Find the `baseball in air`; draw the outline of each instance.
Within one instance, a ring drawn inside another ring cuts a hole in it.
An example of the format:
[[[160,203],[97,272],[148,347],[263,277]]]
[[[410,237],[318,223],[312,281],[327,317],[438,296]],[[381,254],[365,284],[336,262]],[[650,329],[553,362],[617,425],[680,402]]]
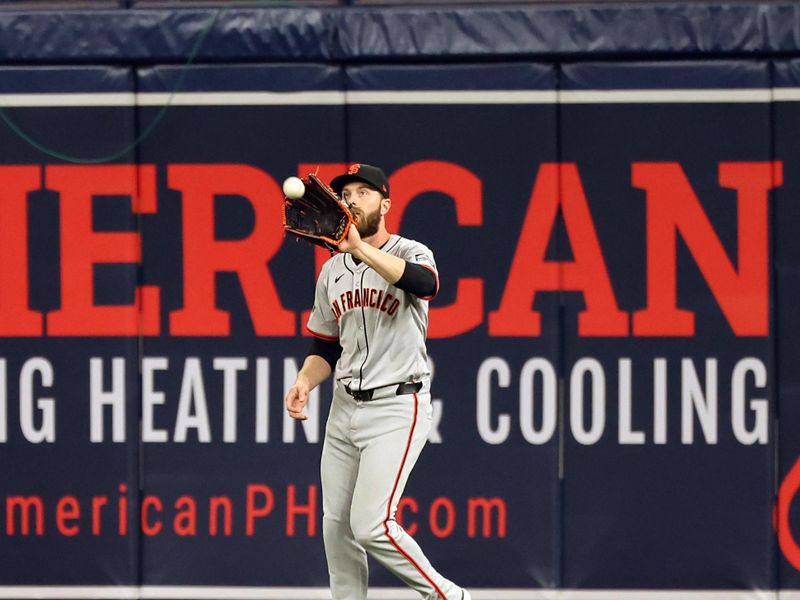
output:
[[[283,191],[286,197],[292,199],[296,199],[302,197],[305,192],[305,186],[301,179],[297,177],[288,177],[283,184]]]

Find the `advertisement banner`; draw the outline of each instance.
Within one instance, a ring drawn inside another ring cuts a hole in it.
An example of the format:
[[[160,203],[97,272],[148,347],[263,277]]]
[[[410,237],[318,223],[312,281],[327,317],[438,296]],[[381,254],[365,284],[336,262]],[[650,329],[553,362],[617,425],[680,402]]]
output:
[[[762,62],[716,61],[707,63],[342,65],[304,64],[0,69],[0,92],[18,100],[2,113],[17,128],[0,127],[0,177],[4,181],[0,263],[0,461],[0,585],[233,586],[324,591],[326,584],[319,463],[332,390],[330,380],[313,393],[306,422],[296,423],[282,406],[311,342],[306,327],[317,274],[330,253],[283,236],[281,183],[287,176],[316,173],[326,182],[356,161],[382,166],[391,180],[389,230],[428,245],[436,257],[441,291],[431,303],[427,347],[433,376],[433,428],[398,509],[398,519],[445,576],[471,589],[756,590],[795,586],[800,562],[793,505],[800,478],[793,412],[796,321],[791,301],[800,257],[793,231],[799,215],[793,204],[795,102],[772,102],[774,94],[797,85],[797,63],[777,63]],[[369,575],[375,588],[399,585],[377,562]]]
[[[138,522],[129,515],[139,487],[139,396],[138,355],[140,316],[136,303],[141,246],[135,211],[148,209],[148,199],[138,195],[139,173],[131,145],[137,134],[133,107],[83,105],[87,101],[68,95],[81,92],[92,98],[133,99],[133,74],[130,69],[103,67],[62,68],[0,69],[0,88],[10,104],[17,98],[19,106],[4,106],[2,115],[18,128],[19,134],[4,125],[0,130],[0,168],[3,214],[0,225],[3,250],[0,308],[0,462],[0,493],[4,527],[0,536],[0,581],[4,584],[132,584],[138,581],[140,561]],[[83,159],[122,153],[114,165],[70,165],[33,147],[19,135],[44,143],[52,154],[72,153]],[[40,109],[27,93],[55,105]]]
[[[765,63],[721,61],[710,63],[575,64],[562,67],[561,95],[562,200],[574,278],[565,295],[565,384],[568,390],[565,418],[571,426],[565,453],[565,587],[674,588],[771,588],[775,584],[771,521],[775,435],[772,424],[775,391],[772,318],[770,198],[782,180],[782,156],[773,156],[769,102],[716,102],[709,88],[735,93],[769,87],[769,66]],[[608,93],[617,93],[618,102],[605,102]],[[678,92],[692,99],[675,103]]]

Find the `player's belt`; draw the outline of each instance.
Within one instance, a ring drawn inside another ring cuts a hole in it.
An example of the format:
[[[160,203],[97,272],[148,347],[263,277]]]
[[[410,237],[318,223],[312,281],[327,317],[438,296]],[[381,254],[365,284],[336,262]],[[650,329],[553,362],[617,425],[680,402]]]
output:
[[[345,391],[355,399],[361,401],[370,401],[380,396],[381,398],[385,397],[412,394],[419,392],[423,385],[423,382],[406,382],[398,384],[393,393],[385,393],[388,388],[392,388],[394,384],[366,390],[351,390],[348,383],[344,385]]]

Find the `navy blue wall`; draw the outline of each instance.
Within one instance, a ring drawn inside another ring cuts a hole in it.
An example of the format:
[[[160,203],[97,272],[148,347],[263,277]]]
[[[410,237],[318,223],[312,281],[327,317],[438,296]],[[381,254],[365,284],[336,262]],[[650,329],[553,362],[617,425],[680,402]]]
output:
[[[286,421],[281,401],[308,347],[303,327],[323,253],[281,236],[281,180],[316,170],[326,179],[354,160],[380,164],[392,178],[391,229],[432,247],[440,270],[441,292],[431,305],[430,355],[434,368],[435,430],[408,487],[400,516],[443,573],[472,589],[765,590],[800,586],[800,521],[794,497],[800,482],[796,365],[800,326],[794,309],[800,286],[797,123],[800,107],[796,4],[411,8],[167,10],[0,14],[1,192],[0,248],[0,524],[0,585],[325,586],[318,462],[331,385],[324,384],[307,428]],[[376,587],[398,584],[378,567],[371,574]]]

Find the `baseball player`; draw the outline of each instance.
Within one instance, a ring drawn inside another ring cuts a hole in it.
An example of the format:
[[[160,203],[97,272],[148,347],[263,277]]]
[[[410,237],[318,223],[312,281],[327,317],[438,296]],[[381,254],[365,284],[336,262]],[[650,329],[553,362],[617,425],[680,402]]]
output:
[[[430,430],[432,412],[425,340],[428,321],[428,301],[438,292],[438,277],[432,252],[422,244],[386,231],[385,216],[390,209],[389,183],[381,168],[357,163],[331,181],[331,188],[350,204],[355,223],[339,246],[340,252],[324,264],[317,281],[314,306],[307,327],[315,337],[303,365],[285,400],[290,416],[304,421],[309,392],[334,372],[334,391],[321,459],[321,477],[323,496],[323,534],[333,600],[366,600],[368,585],[367,552],[427,600],[471,600],[468,592],[436,572],[417,544],[395,520],[396,507]]]

